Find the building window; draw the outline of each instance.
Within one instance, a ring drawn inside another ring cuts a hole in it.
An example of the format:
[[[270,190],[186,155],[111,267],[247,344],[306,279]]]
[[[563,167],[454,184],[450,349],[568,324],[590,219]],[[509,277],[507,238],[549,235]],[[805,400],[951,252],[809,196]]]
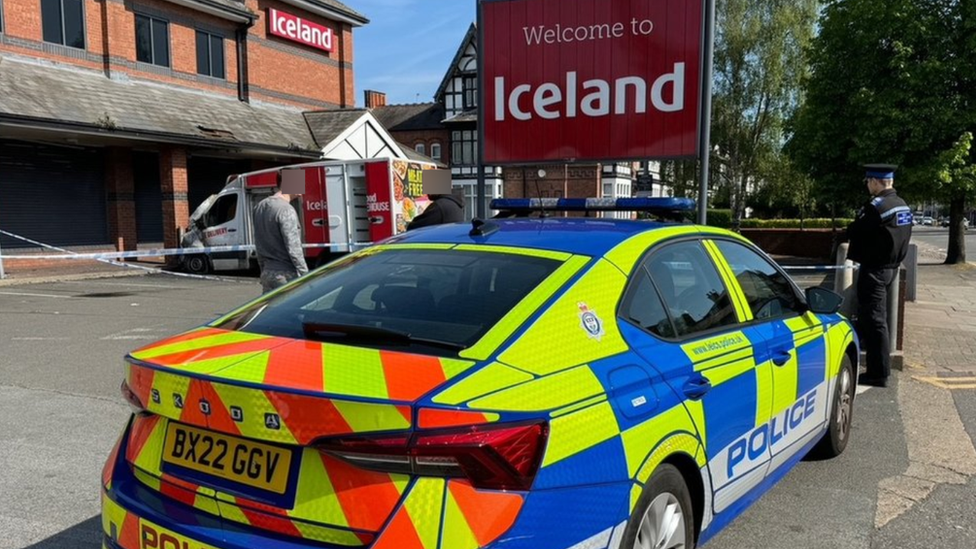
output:
[[[464,109],[467,110],[477,108],[477,76],[465,76],[463,79],[463,101]]]
[[[422,155],[426,155],[426,147],[424,143],[419,143],[415,145],[415,151],[420,154]]]
[[[224,41],[223,37],[198,30],[196,31],[197,73],[203,75],[221,79],[225,79],[224,45]]]
[[[469,131],[452,131],[452,143],[451,164],[456,165],[470,166],[477,164],[477,135],[476,131]]]
[[[85,49],[85,34],[83,0],[41,0],[42,24],[42,34],[45,42],[81,49]]]
[[[431,153],[430,155],[432,159],[439,162],[442,158],[441,143],[433,143],[431,146]]]
[[[169,35],[168,22],[136,13],[135,18],[136,46],[136,56],[138,61],[165,67],[170,67],[169,44]]]

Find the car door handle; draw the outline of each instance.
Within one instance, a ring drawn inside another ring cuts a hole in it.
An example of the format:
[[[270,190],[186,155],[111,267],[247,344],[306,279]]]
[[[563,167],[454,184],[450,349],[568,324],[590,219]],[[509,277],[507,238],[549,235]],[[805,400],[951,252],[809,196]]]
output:
[[[791,351],[786,350],[775,352],[772,357],[772,362],[777,366],[783,366],[789,362],[792,357]]]
[[[701,375],[697,375],[687,381],[683,387],[683,391],[686,397],[692,400],[699,400],[705,396],[712,388],[711,381]]]
[[[237,229],[233,228],[231,228],[227,230],[229,231],[227,232],[232,233],[236,233],[237,231]]]

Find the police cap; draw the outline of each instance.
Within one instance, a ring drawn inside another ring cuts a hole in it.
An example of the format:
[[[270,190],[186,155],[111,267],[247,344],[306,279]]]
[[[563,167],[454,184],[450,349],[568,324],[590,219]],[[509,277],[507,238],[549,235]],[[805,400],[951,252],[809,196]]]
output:
[[[897,167],[896,165],[888,164],[867,164],[863,166],[866,170],[866,177],[874,179],[894,179],[894,173]]]

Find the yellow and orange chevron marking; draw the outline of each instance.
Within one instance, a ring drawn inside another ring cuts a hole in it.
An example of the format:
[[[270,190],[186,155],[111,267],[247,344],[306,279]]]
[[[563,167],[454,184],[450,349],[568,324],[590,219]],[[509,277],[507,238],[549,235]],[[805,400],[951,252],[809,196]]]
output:
[[[417,481],[391,522],[377,540],[374,549],[476,549],[495,541],[512,526],[520,511],[524,501],[521,495],[510,493],[477,491],[466,482],[424,478]]]
[[[474,362],[271,337],[207,328],[182,335],[136,351],[131,356],[135,359],[174,371],[225,379],[231,381],[266,385],[286,390],[324,392],[344,396],[410,402],[471,367]]]
[[[474,362],[251,335],[204,328],[134,352],[133,358],[153,366],[129,364],[128,385],[149,411],[180,422],[229,434],[290,444],[307,445],[319,437],[409,428],[413,419],[409,404],[472,366]],[[268,432],[258,420],[268,413],[279,415],[283,426],[276,432]],[[233,419],[232,406],[248,420]],[[201,411],[200,402],[210,405],[209,415]],[[267,385],[266,390],[248,386],[252,384]],[[329,398],[317,397],[313,393],[328,393]],[[472,423],[485,423],[487,417]]]

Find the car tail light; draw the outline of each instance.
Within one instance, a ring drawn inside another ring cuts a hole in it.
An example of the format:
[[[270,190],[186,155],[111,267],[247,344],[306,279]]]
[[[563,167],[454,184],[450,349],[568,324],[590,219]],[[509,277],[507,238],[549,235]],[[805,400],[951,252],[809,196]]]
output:
[[[544,423],[513,425],[475,426],[466,428],[418,432],[411,435],[330,439],[314,445],[320,451],[333,455],[365,469],[425,476],[467,478],[475,488],[506,490],[529,490],[539,468],[548,435],[548,425]]]
[[[146,408],[139,398],[129,386],[127,381],[124,380],[121,385],[120,389],[123,397],[129,405],[133,412],[133,413],[138,414],[145,412]]]

